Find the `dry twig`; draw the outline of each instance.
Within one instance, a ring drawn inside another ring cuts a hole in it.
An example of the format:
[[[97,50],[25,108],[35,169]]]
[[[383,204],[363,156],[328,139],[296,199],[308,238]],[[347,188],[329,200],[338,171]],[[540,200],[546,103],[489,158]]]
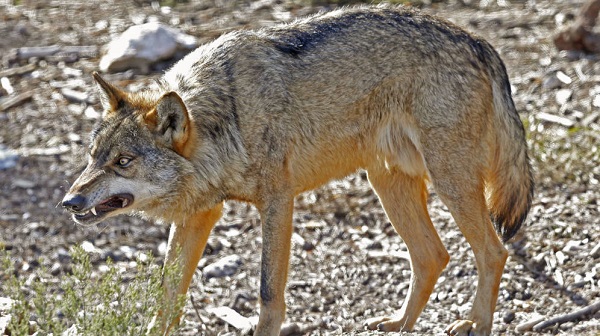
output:
[[[552,326],[556,324],[560,324],[581,319],[586,316],[595,314],[596,312],[600,310],[600,301],[598,301],[586,307],[571,313],[554,317],[539,323],[534,326],[533,330],[537,332]]]

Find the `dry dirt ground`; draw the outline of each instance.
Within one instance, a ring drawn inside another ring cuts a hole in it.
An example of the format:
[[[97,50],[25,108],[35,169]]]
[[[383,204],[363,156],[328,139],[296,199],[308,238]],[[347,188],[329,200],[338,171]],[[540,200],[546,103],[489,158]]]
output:
[[[102,46],[131,25],[156,19],[174,25],[206,42],[226,31],[242,28],[255,28],[330,8],[322,1],[274,0],[250,1],[200,0],[162,9],[149,1],[17,1],[0,1],[0,77],[6,77],[16,92],[10,95],[0,88],[0,153],[17,153],[16,164],[0,171],[0,242],[13,251],[20,277],[27,277],[38,266],[37,260],[41,255],[54,275],[68,270],[66,250],[87,240],[97,248],[93,266],[99,268],[109,256],[127,268],[138,253],[150,251],[162,258],[168,228],[129,217],[114,218],[96,228],[77,227],[57,205],[84,164],[88,135],[98,120],[99,105],[94,94],[90,73],[97,69],[99,57],[92,52],[80,55],[66,54],[43,57],[22,57],[15,48],[50,46]],[[507,244],[510,254],[502,280],[494,321],[494,335],[515,335],[515,326],[540,316],[546,319],[575,311],[599,300],[600,274],[599,231],[600,167],[600,67],[599,56],[557,51],[552,44],[552,35],[571,20],[582,0],[474,1],[467,3],[456,1],[422,4],[424,10],[444,17],[490,40],[505,60],[511,79],[516,104],[526,125],[537,181],[536,196],[528,222],[519,235]],[[363,174],[359,173],[296,198],[295,231],[287,298],[288,310],[287,321],[299,324],[310,335],[361,334],[364,319],[398,310],[407,291],[410,272],[403,241],[394,233]],[[237,330],[207,312],[208,307],[229,306],[248,318],[258,314],[260,223],[255,209],[247,204],[228,203],[223,220],[216,227],[191,288],[192,301],[186,306],[184,334],[238,334]],[[432,192],[429,203],[431,216],[452,257],[419,321],[413,335],[441,334],[445,326],[468,313],[474,294],[477,276],[472,253],[444,205]],[[600,335],[600,313],[544,330],[545,334],[578,335]],[[232,276],[206,280],[201,277],[204,267],[228,255],[238,255],[243,262]],[[154,74],[144,75],[128,72],[106,76],[133,91],[169,65],[158,65]],[[21,94],[20,99],[9,105],[9,99]],[[73,97],[68,88],[83,94]]]

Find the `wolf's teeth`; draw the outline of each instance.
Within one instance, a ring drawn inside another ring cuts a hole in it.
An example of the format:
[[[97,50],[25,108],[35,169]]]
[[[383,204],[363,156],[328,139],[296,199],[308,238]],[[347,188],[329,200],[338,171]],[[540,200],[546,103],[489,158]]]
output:
[[[123,199],[122,206],[122,208],[126,207],[128,205],[128,201],[127,199]]]
[[[92,209],[90,210],[93,214],[94,215],[96,216],[97,214],[95,207],[92,207],[94,208],[90,208]]]

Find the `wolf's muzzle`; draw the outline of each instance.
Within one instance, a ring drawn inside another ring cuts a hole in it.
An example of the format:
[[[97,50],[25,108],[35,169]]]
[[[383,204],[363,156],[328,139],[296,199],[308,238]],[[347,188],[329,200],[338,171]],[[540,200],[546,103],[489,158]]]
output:
[[[79,194],[71,195],[67,194],[69,195],[66,195],[61,204],[62,206],[71,212],[78,212],[84,209],[84,208],[86,204],[86,198]]]

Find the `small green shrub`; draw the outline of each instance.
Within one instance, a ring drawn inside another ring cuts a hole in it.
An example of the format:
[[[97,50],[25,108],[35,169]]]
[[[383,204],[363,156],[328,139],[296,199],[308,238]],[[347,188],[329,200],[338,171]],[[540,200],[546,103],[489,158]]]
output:
[[[154,315],[162,311],[168,322],[182,310],[186,296],[181,296],[176,302],[164,303],[162,282],[163,276],[167,279],[179,279],[180,270],[169,268],[162,270],[156,265],[152,256],[143,262],[138,259],[136,272],[132,274],[125,274],[109,260],[107,262],[108,270],[97,277],[92,276],[92,268],[89,256],[81,247],[74,247],[71,252],[73,262],[71,272],[61,276],[58,281],[43,267],[37,268],[27,282],[17,277],[9,252],[1,250],[0,281],[0,295],[15,300],[10,312],[12,317],[8,328],[13,336],[26,335],[36,332],[40,335],[52,334],[59,335],[70,328],[75,328],[78,335],[147,335],[159,335],[158,330],[146,331]],[[30,321],[36,321],[32,328]],[[171,334],[177,334],[177,330],[173,330]]]

